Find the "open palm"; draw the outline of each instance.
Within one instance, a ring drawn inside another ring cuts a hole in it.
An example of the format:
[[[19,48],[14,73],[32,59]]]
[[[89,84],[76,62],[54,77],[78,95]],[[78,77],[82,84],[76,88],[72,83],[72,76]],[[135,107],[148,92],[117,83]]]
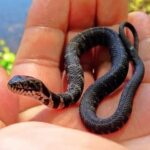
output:
[[[133,112],[127,124],[120,131],[106,136],[108,138],[116,141],[119,143],[123,144],[127,147],[132,147],[132,144],[138,141],[133,139],[150,134],[150,117],[149,113],[150,107],[150,83],[149,73],[150,71],[149,63],[150,55],[149,57],[150,41],[149,42],[150,34],[150,17],[143,13],[138,12],[127,15],[127,0],[122,0],[117,3],[113,0],[106,2],[102,0],[73,0],[69,2],[68,0],[61,1],[47,0],[37,0],[33,2],[30,10],[23,38],[18,51],[16,61],[11,75],[20,74],[29,75],[40,79],[53,91],[57,93],[65,91],[66,83],[66,78],[65,73],[63,70],[63,50],[66,42],[79,32],[87,28],[95,26],[111,26],[117,24],[127,19],[135,26],[138,31],[140,37],[139,54],[144,61],[146,72],[142,83],[139,88],[134,100]],[[1,97],[0,106],[1,127],[9,125],[17,122],[28,121],[38,121],[45,122],[70,128],[73,128],[86,131],[86,130],[79,117],[79,105],[77,104],[66,109],[60,110],[53,110],[42,105],[37,101],[33,99],[12,94],[7,88],[8,77],[3,69],[1,69],[0,83],[0,93]],[[0,135],[0,145],[3,145],[2,139],[5,139],[5,134],[14,135],[16,130],[21,131],[16,135],[20,137],[26,137],[23,133],[24,130],[32,130],[37,132],[36,127],[38,126],[39,137],[44,132],[44,136],[51,140],[52,138],[50,134],[52,134],[57,143],[56,137],[58,139],[60,132],[63,136],[68,131],[69,135],[66,135],[68,143],[72,140],[80,147],[83,149],[80,138],[91,138],[89,145],[94,145],[93,149],[99,149],[100,146],[106,143],[110,146],[114,144],[99,137],[77,131],[50,125],[45,123],[27,123],[15,125],[2,129],[2,133]],[[85,89],[97,78],[101,76],[106,72],[107,72],[111,65],[109,58],[108,51],[103,47],[93,49],[85,54],[81,59],[81,62],[84,70],[85,82]],[[106,98],[98,109],[98,113],[102,116],[107,116],[113,112],[117,105],[123,86]],[[32,132],[28,134],[33,140],[35,135]],[[129,73],[127,80],[131,77],[131,66]],[[93,66],[95,70],[95,74],[93,76],[92,72]],[[64,140],[60,146],[61,147],[65,146]],[[117,148],[124,149],[118,145],[115,146]],[[56,130],[57,128],[59,132],[51,132]],[[80,132],[80,136],[76,136],[79,134]]]

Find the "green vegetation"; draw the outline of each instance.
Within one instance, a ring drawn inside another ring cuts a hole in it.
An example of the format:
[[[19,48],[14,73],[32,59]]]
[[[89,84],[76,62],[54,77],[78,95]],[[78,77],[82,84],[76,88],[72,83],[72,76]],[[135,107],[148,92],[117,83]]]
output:
[[[150,14],[150,0],[129,0],[129,11],[137,11],[138,10],[143,11],[149,14]]]
[[[15,60],[15,54],[11,52],[9,48],[4,40],[0,39],[0,66],[2,66],[5,70],[6,68],[6,70],[9,74],[11,70],[14,62]]]

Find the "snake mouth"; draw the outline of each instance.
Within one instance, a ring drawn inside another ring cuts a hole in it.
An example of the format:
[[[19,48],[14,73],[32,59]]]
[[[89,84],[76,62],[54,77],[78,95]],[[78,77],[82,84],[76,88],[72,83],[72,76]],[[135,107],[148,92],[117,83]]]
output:
[[[8,84],[8,86],[9,90],[10,90],[14,93],[21,95],[28,96],[32,96],[34,93],[35,92],[27,89],[15,87],[15,86]]]
[[[9,85],[8,83],[8,86],[9,90],[13,91],[11,92],[20,93],[21,91],[25,91],[23,89],[14,87]]]

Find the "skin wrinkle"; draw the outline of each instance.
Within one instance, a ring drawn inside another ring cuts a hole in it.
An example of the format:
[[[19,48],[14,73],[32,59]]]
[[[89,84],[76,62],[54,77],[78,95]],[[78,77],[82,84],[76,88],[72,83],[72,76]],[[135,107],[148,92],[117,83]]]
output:
[[[146,52],[148,54],[149,53],[149,49],[148,50],[149,46],[150,46],[149,41],[150,41],[150,38],[146,38],[145,40],[143,40],[140,42],[139,49],[141,49],[141,51],[139,51],[139,53],[141,56],[142,59],[143,59],[144,61],[147,61],[150,57],[149,55],[145,55]],[[141,48],[142,48],[142,49]]]
[[[21,59],[42,59],[40,58],[46,59],[51,61],[54,60],[55,62],[55,63],[60,61],[61,56],[61,52],[58,50],[61,49],[63,46],[63,44],[58,46],[57,43],[63,43],[64,39],[64,35],[63,34],[60,30],[56,30],[51,28],[44,28],[38,27],[32,28],[34,27],[26,29],[26,30],[24,34],[24,39],[23,37],[21,44],[24,46],[20,46],[19,51],[18,50],[16,61],[16,62]],[[30,34],[31,36],[32,34],[32,39],[29,43],[23,44],[22,43],[26,43],[24,42],[27,41],[31,38]],[[28,56],[26,56],[27,51],[29,53],[31,54]],[[55,53],[54,54],[53,49],[55,49]],[[47,47],[47,46],[49,42],[49,47]],[[42,51],[43,53],[39,52]],[[53,45],[53,46],[50,45],[54,44]],[[42,45],[44,46],[39,46]],[[32,54],[31,52],[32,49]],[[18,58],[19,56],[19,59],[17,59]],[[33,47],[35,48],[32,48]]]
[[[49,68],[50,67],[55,68],[59,67],[59,65],[57,61],[53,60],[46,59],[44,58],[36,59],[32,58],[34,59],[21,59],[23,60],[20,59],[19,61],[15,62],[15,64],[16,66],[22,64],[22,63],[26,64],[30,63],[28,64],[35,64],[45,67]]]

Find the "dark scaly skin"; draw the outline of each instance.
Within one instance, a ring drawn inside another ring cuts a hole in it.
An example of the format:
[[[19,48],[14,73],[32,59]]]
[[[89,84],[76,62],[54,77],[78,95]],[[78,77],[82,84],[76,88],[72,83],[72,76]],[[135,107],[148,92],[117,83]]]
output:
[[[114,81],[115,79],[112,75],[111,77],[108,72],[105,76],[101,78],[96,80],[94,84],[89,87],[84,94],[81,101],[80,108],[80,115],[82,120],[87,128],[93,132],[100,134],[106,134],[111,133],[118,130],[119,129],[126,123],[132,111],[133,100],[135,93],[141,82],[143,78],[144,72],[144,66],[142,61],[138,55],[137,51],[138,49],[138,37],[136,32],[134,28],[131,24],[127,23],[123,23],[120,27],[119,30],[120,36],[125,46],[129,56],[134,66],[134,72],[132,77],[130,81],[128,82],[123,91],[117,108],[114,114],[111,116],[107,118],[101,118],[96,116],[96,109],[99,103],[103,100],[104,96],[108,95],[111,91],[109,90],[108,92],[108,89],[112,87],[111,86],[115,84]],[[134,39],[134,47],[127,38],[124,33],[124,27],[128,27],[132,32],[135,38]],[[106,95],[103,91],[107,91]],[[115,78],[118,79],[119,79],[119,77]]]
[[[129,61],[127,52],[126,51],[124,45],[123,45],[119,36],[116,32],[110,29],[104,28],[96,27],[84,31],[71,40],[67,47],[65,51],[65,68],[67,73],[68,79],[68,87],[66,93],[56,94],[48,90],[48,88],[39,80],[35,78],[27,76],[19,75],[15,76],[9,81],[8,85],[9,89],[16,93],[33,97],[39,100],[44,104],[54,108],[62,108],[67,107],[71,104],[76,103],[79,99],[82,93],[84,84],[83,79],[83,72],[82,68],[80,64],[80,58],[79,60],[80,55],[91,48],[97,45],[102,45],[108,47],[110,54],[112,62],[112,67],[110,71],[100,79],[99,79],[92,85],[88,89],[85,93],[82,99],[80,110],[81,117],[86,126],[92,131],[99,133],[107,133],[112,132],[118,129],[121,125],[125,123],[128,117],[131,110],[131,104],[127,102],[127,107],[125,107],[125,113],[122,114],[122,110],[118,107],[115,114],[116,117],[112,117],[105,119],[101,119],[96,117],[96,113],[95,111],[100,99],[102,100],[104,97],[116,89],[124,80],[127,74]],[[121,99],[120,104],[124,105],[126,101],[123,99]],[[120,31],[124,34],[123,27]],[[96,119],[94,123],[92,119]],[[126,36],[123,34],[123,38]],[[118,115],[121,117],[116,116]],[[119,119],[116,121],[114,120]]]

